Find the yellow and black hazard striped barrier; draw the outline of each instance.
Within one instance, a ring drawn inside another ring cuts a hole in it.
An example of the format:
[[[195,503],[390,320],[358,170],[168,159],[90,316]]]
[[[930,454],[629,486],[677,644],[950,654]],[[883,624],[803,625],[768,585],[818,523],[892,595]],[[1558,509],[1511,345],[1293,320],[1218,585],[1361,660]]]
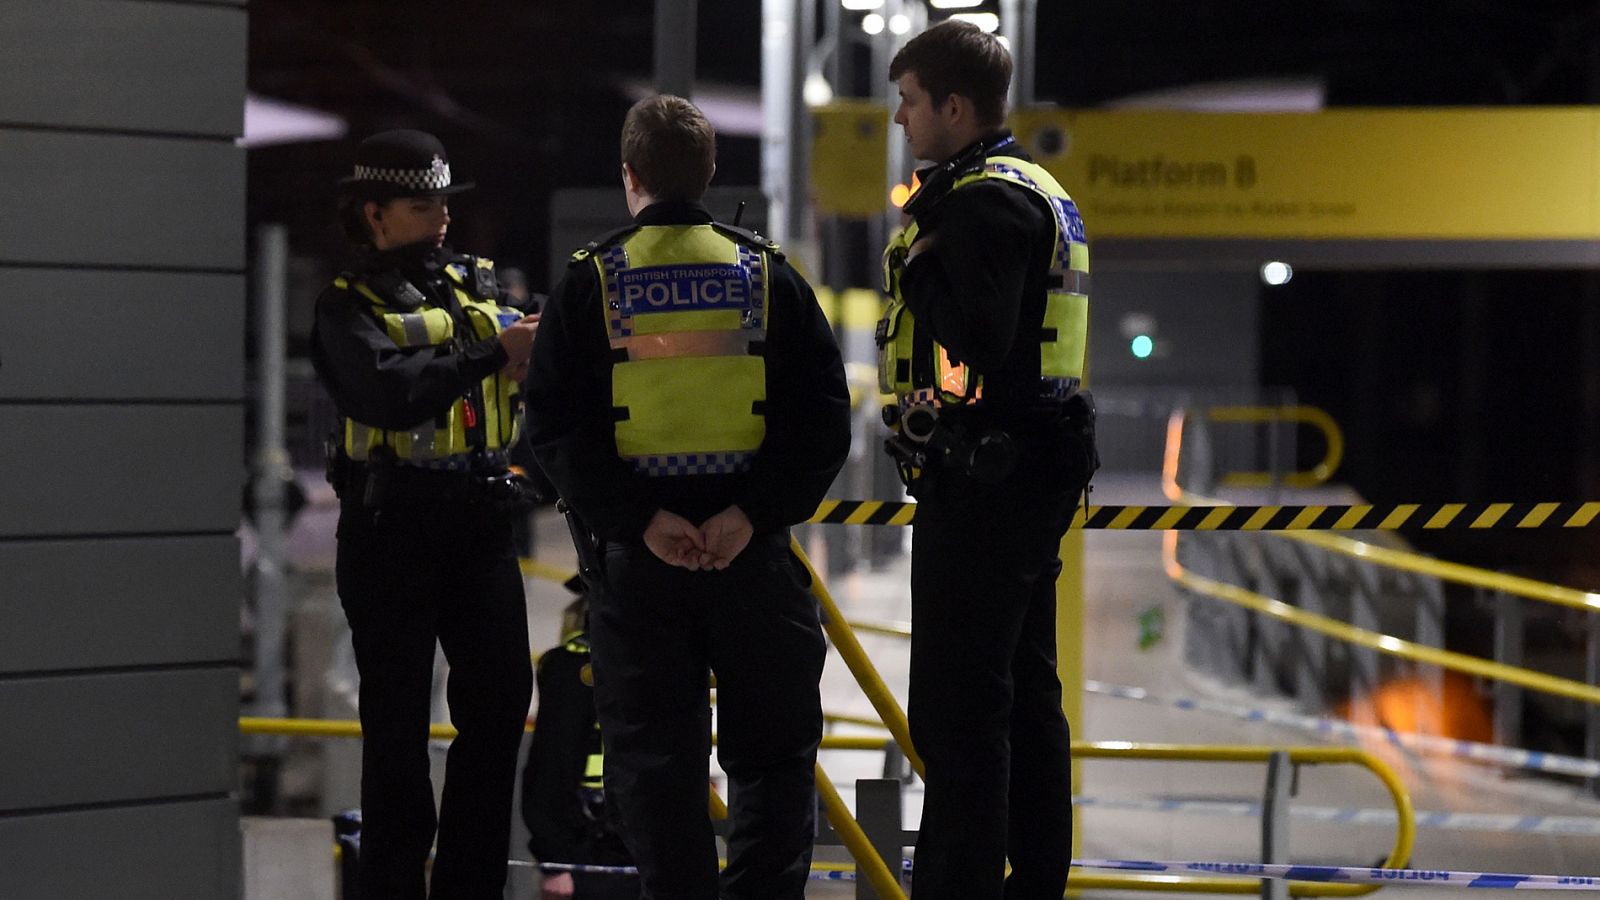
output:
[[[1113,505],[1093,506],[1078,510],[1072,527],[1101,530],[1286,531],[1523,529],[1586,528],[1600,518],[1600,502],[1544,503],[1461,503],[1361,505],[1172,506]],[[808,523],[908,526],[913,521],[916,503],[850,500],[824,500]]]

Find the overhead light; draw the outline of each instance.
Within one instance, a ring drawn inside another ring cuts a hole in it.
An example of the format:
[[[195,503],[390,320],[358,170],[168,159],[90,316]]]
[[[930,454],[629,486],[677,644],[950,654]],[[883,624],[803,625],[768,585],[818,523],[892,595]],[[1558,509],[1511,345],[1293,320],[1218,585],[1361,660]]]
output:
[[[866,34],[870,35],[876,35],[883,32],[886,23],[882,15],[875,13],[869,13],[862,18],[861,27]]]
[[[847,10],[856,11],[866,11],[878,9],[884,6],[885,0],[840,0],[842,7]]]
[[[888,20],[888,27],[891,32],[896,35],[903,35],[909,32],[911,28],[911,20],[907,15],[901,14],[895,14]]]
[[[820,72],[811,72],[805,79],[802,91],[803,99],[808,106],[821,106],[831,103],[834,97],[833,89],[825,77]]]
[[[1291,265],[1285,262],[1277,261],[1271,261],[1264,264],[1261,268],[1261,278],[1268,286],[1280,286],[1289,282],[1293,276],[1293,270]]]
[[[997,14],[986,12],[976,13],[959,13],[952,15],[951,19],[969,22],[976,25],[985,32],[992,33],[998,30],[1000,22]]]
[[[931,0],[932,7],[936,9],[956,9],[977,7],[982,5],[983,0]]]

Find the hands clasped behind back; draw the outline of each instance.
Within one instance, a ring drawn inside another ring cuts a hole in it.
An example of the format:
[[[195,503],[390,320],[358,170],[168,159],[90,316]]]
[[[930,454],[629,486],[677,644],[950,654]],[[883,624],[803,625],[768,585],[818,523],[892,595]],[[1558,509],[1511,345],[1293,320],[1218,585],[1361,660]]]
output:
[[[753,534],[753,528],[747,516],[737,505],[727,507],[697,527],[682,517],[663,509],[658,509],[645,529],[643,540],[652,553],[664,562],[693,571],[726,569],[748,544]]]

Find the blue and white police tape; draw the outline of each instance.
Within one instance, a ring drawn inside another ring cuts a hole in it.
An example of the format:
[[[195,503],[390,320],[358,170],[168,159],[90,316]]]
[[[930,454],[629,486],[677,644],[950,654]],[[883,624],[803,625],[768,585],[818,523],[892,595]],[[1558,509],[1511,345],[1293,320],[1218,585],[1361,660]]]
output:
[[[1214,701],[1164,697],[1141,688],[1085,679],[1085,690],[1092,693],[1162,705],[1180,709],[1229,715],[1242,720],[1284,726],[1354,742],[1365,739],[1383,741],[1403,749],[1526,770],[1590,778],[1600,777],[1600,761],[1434,736],[1400,732],[1385,727],[1357,725],[1343,720],[1248,707]]]
[[[1496,833],[1519,833],[1555,836],[1600,836],[1600,818],[1586,817],[1417,811],[1415,821],[1418,828]],[[1261,815],[1261,803],[1248,801],[1123,798],[1075,796],[1072,803],[1077,807],[1121,811],[1192,814],[1222,816],[1257,817]],[[1395,827],[1397,815],[1393,809],[1369,809],[1314,807],[1292,805],[1287,812],[1291,818],[1310,822]]]
[[[1536,875],[1438,870],[1278,864],[1180,861],[1150,861],[1086,859],[1071,861],[1074,867],[1155,872],[1241,876],[1318,882],[1387,885],[1401,884],[1496,889],[1600,891],[1600,876]]]

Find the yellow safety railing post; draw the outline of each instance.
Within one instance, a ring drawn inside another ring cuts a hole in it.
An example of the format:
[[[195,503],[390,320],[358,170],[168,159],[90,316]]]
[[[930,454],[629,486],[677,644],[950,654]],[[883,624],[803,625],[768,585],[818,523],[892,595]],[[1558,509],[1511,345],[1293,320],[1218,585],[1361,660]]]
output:
[[[815,781],[828,821],[856,862],[858,873],[864,875],[881,900],[906,900],[907,895],[901,888],[898,878],[888,867],[851,813],[823,768],[818,764],[815,768]],[[893,862],[898,867],[901,861],[897,859]]]
[[[1189,745],[1074,741],[1072,747],[1074,759],[1117,758],[1174,761],[1231,762],[1266,762],[1274,751],[1286,751],[1293,764],[1354,764],[1371,770],[1388,791],[1396,807],[1397,827],[1394,842],[1381,868],[1403,868],[1408,863],[1415,841],[1415,812],[1409,795],[1394,770],[1367,751],[1348,747],[1294,747],[1286,748],[1216,745]],[[1259,878],[1204,878],[1150,873],[1124,874],[1088,874],[1074,869],[1069,881],[1070,888],[1146,890],[1252,894],[1259,893]],[[1290,893],[1297,896],[1358,896],[1377,890],[1379,885],[1346,885],[1293,881],[1289,883]]]
[[[1397,657],[1496,680],[1590,704],[1600,704],[1600,687],[1544,674],[1365,630],[1238,587],[1198,575],[1183,567],[1177,557],[1177,532],[1167,531],[1163,539],[1163,561],[1168,577],[1183,587],[1328,636]],[[1277,536],[1306,543],[1373,563],[1488,587],[1540,600],[1595,611],[1600,596],[1435,560],[1342,537],[1300,532],[1272,532]],[[1162,476],[1163,491],[1172,501],[1198,505],[1216,504],[1214,499],[1190,493],[1177,482],[1186,414],[1179,409],[1169,418]],[[1469,581],[1468,573],[1478,573]]]
[[[1278,406],[1226,406],[1212,407],[1206,410],[1206,420],[1217,423],[1261,423],[1296,422],[1314,427],[1324,435],[1326,446],[1324,458],[1310,470],[1287,473],[1280,480],[1283,485],[1293,488],[1310,488],[1327,482],[1338,468],[1344,454],[1344,439],[1341,429],[1331,415],[1318,407],[1293,405]],[[1272,485],[1275,472],[1231,472],[1218,477],[1218,484],[1235,487],[1266,487]]]
[[[892,694],[857,639],[825,586],[798,542],[791,536],[791,550],[807,569],[812,593],[822,607],[824,618],[823,625],[835,647],[914,769],[920,776],[925,774],[923,763],[913,747],[907,718],[897,699]]]

